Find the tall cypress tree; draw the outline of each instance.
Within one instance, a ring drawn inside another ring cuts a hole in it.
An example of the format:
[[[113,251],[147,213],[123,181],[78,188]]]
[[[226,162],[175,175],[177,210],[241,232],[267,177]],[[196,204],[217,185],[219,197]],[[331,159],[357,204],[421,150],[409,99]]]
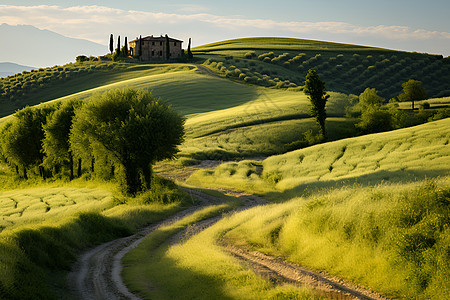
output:
[[[118,36],[118,40],[117,45],[116,52],[119,56],[120,52],[120,36]]]
[[[141,35],[140,35],[138,43],[139,43],[139,49],[138,53],[139,59],[140,61],[142,57],[142,39]]]
[[[113,42],[113,34],[111,34],[110,37],[109,45],[109,49],[112,55],[114,49]]]
[[[166,55],[166,60],[169,60],[170,58],[170,51],[169,38],[167,34],[165,35],[165,39]]]
[[[188,59],[192,59],[193,57],[193,55],[191,51],[191,38],[189,38],[188,47]]]
[[[125,37],[125,44],[123,49],[124,49],[123,53],[125,57],[128,57],[128,46],[127,37]]]

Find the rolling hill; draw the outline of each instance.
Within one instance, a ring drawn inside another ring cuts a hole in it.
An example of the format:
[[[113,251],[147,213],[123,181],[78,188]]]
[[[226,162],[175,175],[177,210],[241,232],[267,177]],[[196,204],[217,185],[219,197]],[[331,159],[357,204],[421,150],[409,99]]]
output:
[[[409,53],[369,47],[283,38],[254,38],[226,41],[194,48],[195,61],[152,64],[104,61],[98,59],[27,71],[0,79],[0,127],[10,120],[14,111],[28,105],[47,105],[73,98],[85,99],[109,89],[126,87],[148,89],[186,117],[186,140],[180,147],[180,158],[172,166],[199,170],[189,177],[187,183],[221,189],[226,188],[263,195],[274,202],[281,202],[226,216],[222,221],[197,235],[197,220],[179,220],[187,231],[182,243],[172,247],[165,239],[181,228],[178,223],[160,228],[164,233],[157,237],[157,263],[147,259],[148,251],[141,251],[138,268],[159,268],[161,261],[165,267],[154,271],[158,278],[161,273],[186,286],[194,286],[199,278],[217,285],[220,294],[230,298],[262,296],[273,283],[266,283],[220,250],[219,243],[229,243],[282,257],[381,291],[390,297],[423,298],[448,292],[448,256],[448,197],[450,122],[449,118],[395,131],[356,137],[355,118],[345,118],[346,108],[354,99],[349,93],[360,93],[365,87],[376,87],[386,97],[398,94],[401,83],[411,78],[423,80],[430,96],[449,96],[449,59],[426,54]],[[193,198],[178,191],[174,184],[161,179],[156,180],[153,189],[135,198],[122,196],[113,181],[105,182],[89,172],[70,183],[63,176],[45,181],[35,177],[26,182],[1,160],[0,165],[1,192],[0,197],[0,267],[7,271],[0,274],[0,298],[23,298],[29,295],[51,299],[54,287],[65,287],[65,274],[79,251],[130,233],[147,224],[163,219],[193,203]],[[316,68],[327,83],[329,94],[327,128],[330,142],[289,152],[289,144],[317,131],[317,126],[309,114],[309,101],[301,91],[305,72],[310,68]],[[219,162],[250,157],[255,159],[227,162],[212,169],[200,169],[204,160]],[[272,290],[274,298],[293,295],[286,286]],[[440,106],[448,105],[449,97],[429,101]],[[154,289],[145,282],[145,288]]]
[[[7,62],[0,62],[0,77],[5,77],[19,73],[20,73],[23,71],[30,71],[35,68],[33,67],[20,65],[18,64]]]
[[[194,54],[208,60],[206,64],[213,69],[217,70],[230,77],[265,86],[276,86],[303,85],[304,78],[308,69],[316,69],[319,75],[327,84],[327,90],[359,95],[366,87],[375,88],[387,99],[397,96],[401,91],[401,84],[411,78],[422,81],[430,97],[450,96],[450,58],[434,55],[396,51],[378,48],[316,41],[284,38],[244,38],[215,43],[194,48]]]

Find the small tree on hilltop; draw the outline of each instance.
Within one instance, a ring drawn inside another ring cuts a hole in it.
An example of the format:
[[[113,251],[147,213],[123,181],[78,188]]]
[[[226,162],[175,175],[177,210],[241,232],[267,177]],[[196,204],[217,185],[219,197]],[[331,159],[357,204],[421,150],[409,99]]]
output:
[[[191,38],[189,38],[188,47],[187,51],[188,53],[188,59],[192,59],[193,57],[193,55],[191,51]]]
[[[98,155],[112,159],[114,164],[118,165],[123,172],[122,177],[126,192],[133,195],[140,191],[150,187],[152,172],[152,165],[157,161],[168,158],[173,158],[178,151],[177,146],[183,141],[184,131],[184,119],[175,112],[166,104],[156,99],[147,91],[138,91],[130,89],[113,90],[100,95],[93,98],[77,111],[73,124],[71,140],[76,143],[77,139],[88,139],[95,156]]]
[[[141,35],[140,35],[138,43],[139,47],[138,52],[139,59],[141,62],[142,56],[142,39]]]
[[[128,57],[128,46],[127,37],[125,37],[125,44],[123,48],[123,53],[125,57]]]
[[[111,54],[112,54],[114,50],[113,41],[113,34],[110,35],[109,48]]]
[[[310,100],[312,105],[311,108],[311,116],[315,118],[320,127],[320,133],[326,140],[325,122],[326,116],[326,112],[325,105],[326,107],[326,102],[330,96],[326,93],[325,86],[325,82],[320,80],[318,75],[316,71],[310,69],[306,76],[305,85],[303,90]]]
[[[118,36],[118,40],[117,44],[116,53],[118,56],[120,53],[120,36]]]
[[[427,98],[427,94],[425,88],[422,87],[422,83],[423,82],[412,79],[411,79],[406,82],[402,84],[403,92],[397,97],[401,101],[412,101],[412,110],[414,110],[414,101],[419,100],[423,100]]]
[[[166,55],[166,60],[169,60],[170,58],[170,51],[169,38],[167,34],[165,35],[165,39]]]

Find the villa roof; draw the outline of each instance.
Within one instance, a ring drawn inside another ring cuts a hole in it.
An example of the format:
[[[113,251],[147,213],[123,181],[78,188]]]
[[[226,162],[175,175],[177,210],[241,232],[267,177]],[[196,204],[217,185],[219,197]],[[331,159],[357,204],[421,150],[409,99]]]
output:
[[[142,40],[147,41],[154,41],[163,42],[165,41],[165,37],[164,36],[156,37],[152,36],[143,37]],[[175,39],[169,37],[169,42],[180,42],[182,43],[183,41]],[[129,41],[131,42],[135,42],[139,41],[139,38],[134,39],[136,40]]]

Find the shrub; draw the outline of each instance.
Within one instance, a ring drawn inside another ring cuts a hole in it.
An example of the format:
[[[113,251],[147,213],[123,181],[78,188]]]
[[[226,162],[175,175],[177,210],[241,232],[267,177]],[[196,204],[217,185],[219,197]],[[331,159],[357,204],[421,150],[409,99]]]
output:
[[[89,59],[88,57],[84,55],[81,55],[76,57],[76,62],[84,62],[89,60]]]
[[[252,58],[256,57],[256,52],[254,51],[250,51],[246,53],[245,53],[244,57],[248,59],[252,59]]]

